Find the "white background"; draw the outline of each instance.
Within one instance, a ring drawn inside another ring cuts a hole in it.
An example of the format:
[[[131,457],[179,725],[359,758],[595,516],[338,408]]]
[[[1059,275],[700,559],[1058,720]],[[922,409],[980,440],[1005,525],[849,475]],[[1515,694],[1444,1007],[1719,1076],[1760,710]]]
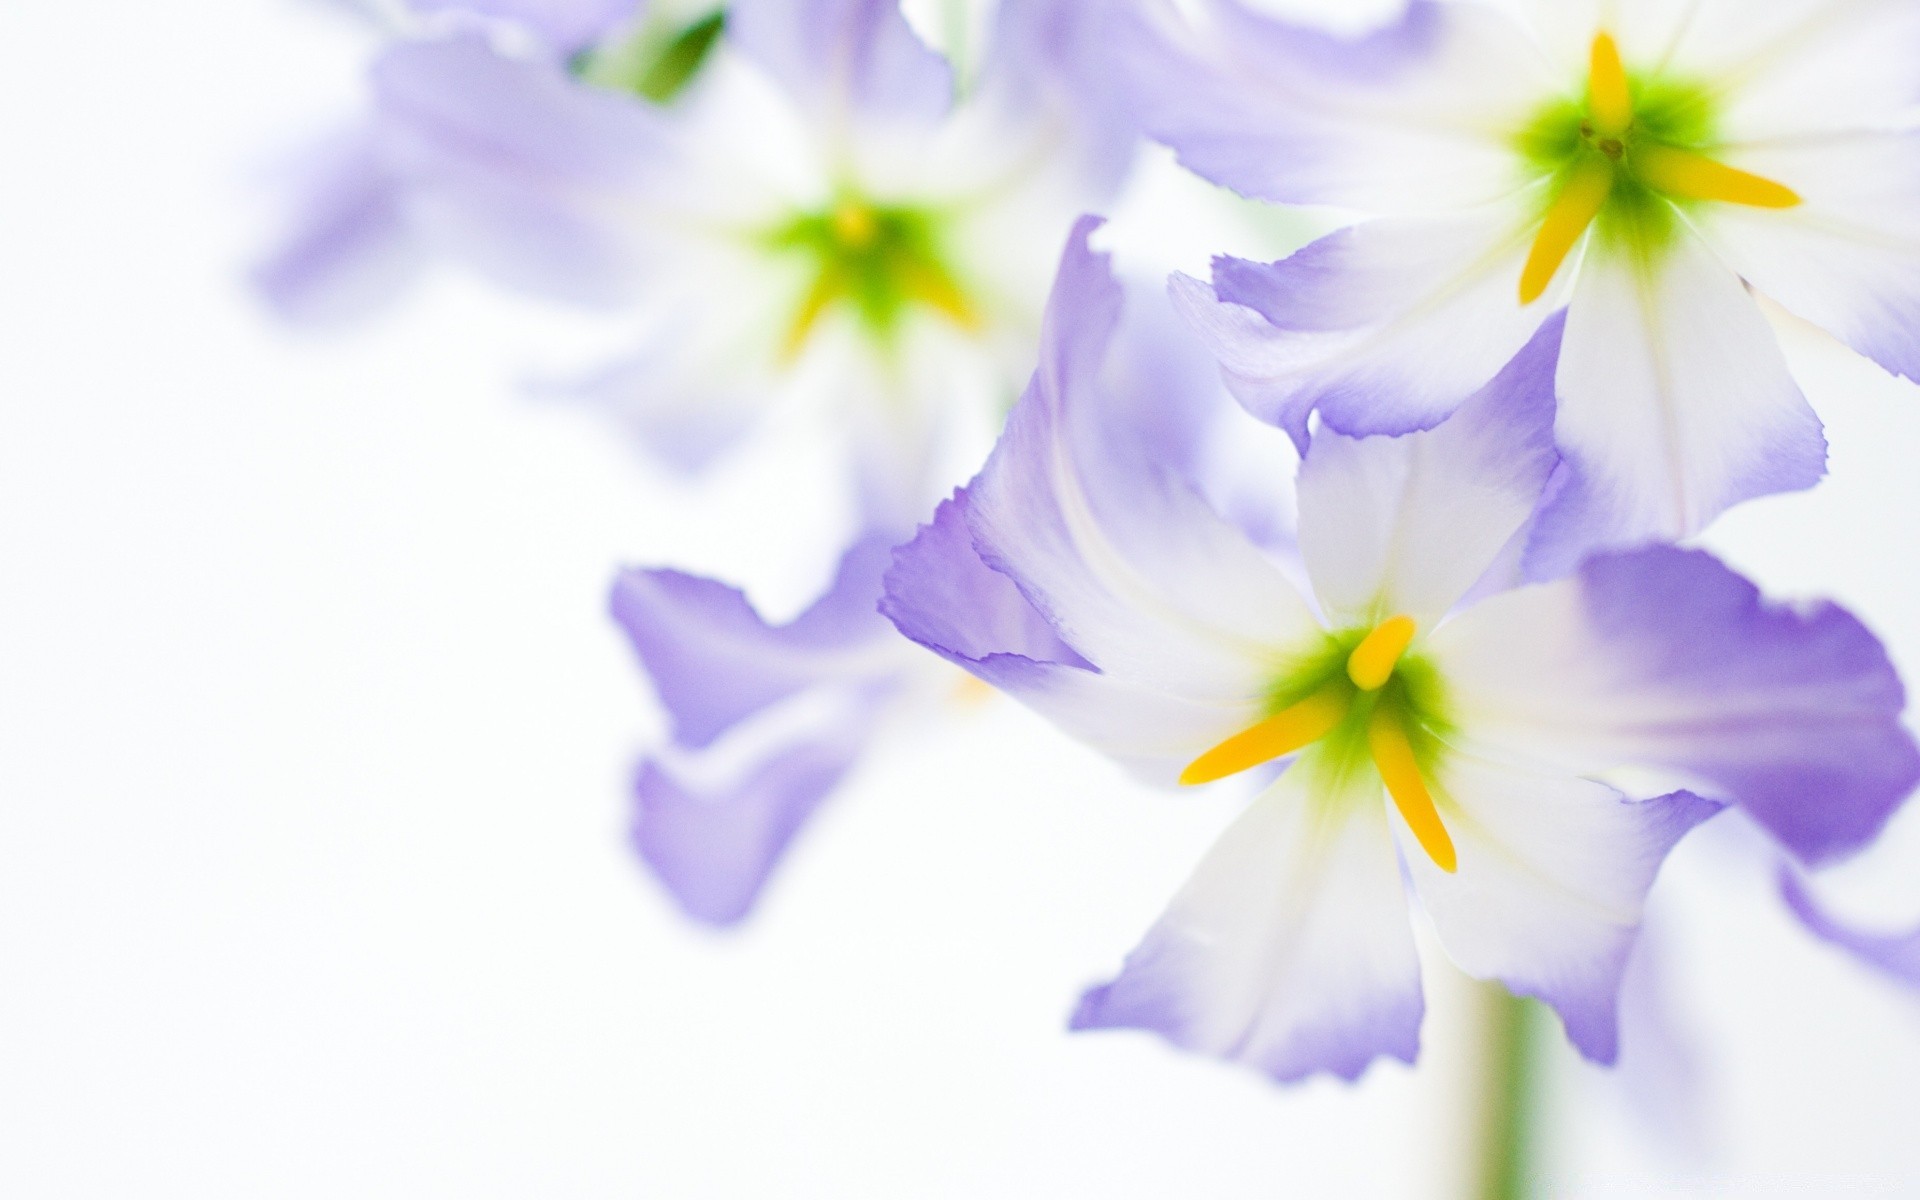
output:
[[[590,419],[518,399],[512,383],[574,335],[563,316],[516,307],[450,274],[389,320],[350,335],[291,336],[263,317],[238,281],[262,230],[248,175],[277,147],[350,109],[365,43],[339,17],[286,0],[6,1],[0,18],[0,1011],[0,1197],[1415,1197],[1446,1194],[1460,1148],[1455,985],[1436,975],[1427,1067],[1285,1090],[1133,1035],[1066,1037],[1061,1026],[1080,987],[1109,973],[1229,814],[1230,800],[1145,794],[1008,704],[895,740],[811,829],[753,925],[724,937],[683,926],[624,850],[624,776],[658,718],[601,601],[616,562],[678,561],[744,575],[776,609],[800,603],[818,565],[765,557],[770,523],[829,519],[791,498],[801,476],[764,453],[699,495],[661,483]],[[1920,1195],[1920,1004],[1799,935],[1767,895],[1765,869],[1731,828],[1687,843],[1658,894],[1684,1043],[1701,1062],[1700,1132],[1648,1083],[1565,1066],[1560,1149],[1568,1196]],[[1712,540],[1776,592],[1839,595],[1885,636],[1911,675],[1920,675],[1919,396],[1802,330],[1790,342],[1833,444],[1833,479],[1813,494],[1755,503],[1724,522]],[[1919,820],[1905,822],[1873,871],[1918,916]]]

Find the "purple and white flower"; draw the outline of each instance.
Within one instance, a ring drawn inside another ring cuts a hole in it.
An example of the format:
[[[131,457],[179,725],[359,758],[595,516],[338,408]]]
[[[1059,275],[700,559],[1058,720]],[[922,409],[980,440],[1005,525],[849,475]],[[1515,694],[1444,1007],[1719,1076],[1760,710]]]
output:
[[[669,738],[639,765],[633,786],[632,841],[643,862],[689,915],[708,924],[729,925],[747,917],[804,823],[877,745],[952,718],[957,708],[991,698],[990,689],[910,643],[876,610],[892,549],[904,535],[873,531],[849,551],[825,594],[790,624],[770,625],[736,587],[675,571],[637,568],[622,572],[613,586],[612,610],[635,650],[669,719]],[[1106,436],[1153,448],[1158,459],[1207,478],[1213,501],[1259,543],[1288,554],[1290,521],[1267,449],[1291,454],[1284,438],[1249,421],[1220,389],[1210,356],[1180,327],[1160,288],[1144,288],[1129,308],[1124,337],[1110,359]],[[1021,605],[1006,577],[982,571],[966,584],[981,591],[946,596],[994,646],[1050,661],[1082,662],[1039,615]],[[946,508],[921,539],[969,536]]]
[[[1151,442],[1112,435],[1103,376],[1122,303],[1102,257],[1071,245],[1050,301],[1039,368],[985,469],[894,562],[884,609],[902,631],[1151,779],[1194,784],[1261,769],[1264,785],[1113,981],[1085,995],[1075,1026],[1149,1028],[1190,1050],[1242,1061],[1284,1081],[1325,1071],[1353,1078],[1378,1056],[1414,1057],[1424,1007],[1407,892],[1429,913],[1443,948],[1462,970],[1548,1002],[1588,1058],[1614,1058],[1618,988],[1649,886],[1674,841],[1725,804],[1738,805],[1803,861],[1826,861],[1871,839],[1920,776],[1920,756],[1899,723],[1903,689],[1873,636],[1835,606],[1776,607],[1707,554],[1660,546],[1594,557],[1563,581],[1517,588],[1519,543],[1555,466],[1552,381],[1562,322],[1549,319],[1510,363],[1435,430],[1392,437],[1316,433],[1298,475],[1298,540],[1306,586],[1201,500],[1177,464],[1156,462]],[[1055,658],[1000,636],[1039,616],[1074,655]]]
[[[1224,0],[1210,1],[1178,52],[1154,42],[1138,56],[1150,129],[1198,173],[1258,199],[1344,208],[1371,217],[1272,265],[1220,258],[1210,286],[1183,276],[1175,285],[1248,409],[1303,436],[1310,411],[1341,432],[1359,435],[1428,429],[1454,411],[1563,311],[1555,436],[1568,465],[1536,538],[1529,572],[1540,579],[1571,567],[1585,547],[1689,536],[1739,500],[1813,485],[1824,473],[1825,441],[1753,292],[1824,329],[1894,373],[1919,377],[1920,145],[1912,120],[1920,91],[1920,8],[1904,0],[1525,0],[1497,6],[1466,0],[1414,0],[1400,23],[1353,42],[1299,30]]]
[[[548,13],[525,3],[457,4],[462,15],[395,43],[372,67],[375,115],[353,187],[339,187],[263,277],[286,308],[310,308],[334,278],[355,276],[356,250],[388,255],[402,232],[516,290],[629,313],[637,333],[632,351],[576,388],[605,406],[668,464],[700,469],[774,407],[801,411],[846,437],[864,506],[878,523],[911,524],[953,480],[972,468],[1030,366],[1048,262],[1075,215],[1111,197],[1134,156],[1135,124],[1107,49],[1125,6],[1114,0],[1006,0],[975,68],[966,78],[916,36],[894,0],[738,0],[725,6],[650,5],[620,21],[610,0]]]

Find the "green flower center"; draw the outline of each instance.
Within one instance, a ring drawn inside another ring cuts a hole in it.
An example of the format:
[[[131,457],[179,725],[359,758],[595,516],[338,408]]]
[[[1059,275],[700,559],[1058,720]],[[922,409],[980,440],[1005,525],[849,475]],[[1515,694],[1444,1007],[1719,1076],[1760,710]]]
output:
[[[798,354],[824,317],[837,310],[849,310],[875,342],[891,344],[910,313],[929,310],[964,330],[975,331],[982,325],[981,313],[949,265],[942,239],[942,221],[935,211],[909,206],[876,204],[849,193],[825,211],[800,215],[764,235],[764,246],[774,254],[801,259],[811,280],[785,335],[784,352],[790,357]]]
[[[1329,774],[1328,795],[1342,792],[1337,782],[1365,769],[1376,772],[1420,845],[1441,870],[1453,872],[1458,858],[1429,786],[1447,725],[1439,674],[1424,656],[1407,653],[1418,630],[1410,617],[1394,616],[1368,629],[1353,629],[1329,636],[1324,647],[1287,671],[1268,698],[1267,716],[1196,758],[1180,775],[1181,784],[1198,784],[1223,778],[1312,746],[1311,769]]]
[[[1519,285],[1523,305],[1539,299],[1590,225],[1609,246],[1623,247],[1649,260],[1669,243],[1675,232],[1678,206],[1705,200],[1766,208],[1786,208],[1800,203],[1798,195],[1780,184],[1723,164],[1706,153],[1716,144],[1711,94],[1702,87],[1669,79],[1628,73],[1612,37],[1604,31],[1594,39],[1586,96],[1580,101],[1557,101],[1541,113],[1517,138],[1517,149],[1533,174],[1553,180]]]

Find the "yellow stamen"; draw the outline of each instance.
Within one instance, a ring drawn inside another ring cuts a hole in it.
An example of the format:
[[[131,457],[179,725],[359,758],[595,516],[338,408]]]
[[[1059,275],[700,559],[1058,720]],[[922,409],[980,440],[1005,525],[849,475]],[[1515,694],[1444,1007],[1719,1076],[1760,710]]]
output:
[[[1413,748],[1400,718],[1386,706],[1377,709],[1368,723],[1368,742],[1373,761],[1395,805],[1422,848],[1442,871],[1450,874],[1458,870],[1457,852],[1450,836],[1441,820],[1430,791],[1421,775]]]
[[[955,280],[944,271],[935,266],[913,262],[901,264],[901,283],[907,295],[944,315],[965,332],[977,332],[986,324],[981,314]]]
[[[835,272],[827,271],[816,278],[802,302],[782,341],[781,360],[788,365],[798,359],[807,341],[825,313],[841,293],[841,280]]]
[[[1599,138],[1618,138],[1628,130],[1633,120],[1633,102],[1630,87],[1616,42],[1609,33],[1602,32],[1596,36],[1591,46],[1589,88],[1589,110],[1593,134]]]
[[[976,676],[965,674],[955,683],[950,696],[951,702],[963,708],[977,708],[992,700],[995,694],[993,686]]]
[[[852,249],[863,249],[873,244],[879,233],[879,227],[874,213],[865,205],[849,201],[841,204],[833,211],[832,222],[834,235],[842,246]]]
[[[1692,199],[1717,201],[1762,208],[1788,208],[1800,204],[1801,198],[1795,191],[1771,180],[1731,167],[1695,153],[1669,146],[1650,144],[1633,152],[1632,167],[1635,175],[1650,188],[1669,195]]]
[[[1382,622],[1366,635],[1350,654],[1346,669],[1351,682],[1363,690],[1372,691],[1384,686],[1415,636],[1417,625],[1410,617],[1399,615]]]
[[[1303,748],[1334,730],[1346,716],[1353,694],[1346,682],[1337,678],[1293,705],[1231,737],[1198,757],[1183,770],[1178,781],[1184,785],[1207,783],[1239,773]]]
[[[1519,285],[1519,297],[1522,305],[1530,304],[1541,297],[1572,249],[1604,206],[1613,186],[1615,172],[1603,159],[1589,158],[1577,165],[1550,207],[1529,251]]]

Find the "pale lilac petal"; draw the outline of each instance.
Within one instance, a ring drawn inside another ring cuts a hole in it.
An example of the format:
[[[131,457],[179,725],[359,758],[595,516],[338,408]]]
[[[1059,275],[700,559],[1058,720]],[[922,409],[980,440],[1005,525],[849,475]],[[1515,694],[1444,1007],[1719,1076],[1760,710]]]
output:
[[[1496,375],[1558,308],[1567,286],[1563,277],[1534,305],[1521,306],[1517,291],[1528,244],[1522,234],[1527,212],[1518,204],[1501,204],[1438,217],[1371,221],[1330,235],[1277,263],[1259,264],[1231,258],[1216,259],[1211,297],[1190,282],[1176,287],[1175,298],[1221,359],[1230,387],[1255,416],[1294,431],[1301,429],[1307,411],[1316,408],[1335,430],[1353,435],[1396,434],[1433,427]],[[1208,315],[1206,301],[1259,314],[1264,322]]]
[[[968,494],[963,488],[937,508],[933,518],[910,542],[894,550],[879,609],[908,638],[959,665],[971,667],[993,656],[1016,656],[1033,661],[1087,667],[1085,661],[1066,644],[1007,576],[989,567],[976,552],[967,520]]]
[[[1553,378],[1561,325],[1555,317],[1490,384],[1434,430],[1395,437],[1351,438],[1326,430],[1314,437],[1299,473],[1300,544],[1309,577],[1325,611],[1336,624],[1356,624],[1393,614],[1411,615],[1423,630],[1431,629],[1492,566],[1527,522],[1558,459],[1553,440]]]
[[[1281,571],[1158,462],[1141,460],[1139,442],[1107,420],[1113,399],[1101,381],[1122,300],[1104,257],[1089,252],[1084,241],[1096,223],[1083,221],[1067,247],[1044,324],[1041,366],[978,480],[970,486],[969,522],[982,556],[1010,576],[1069,644],[1103,670],[1165,685],[1167,690],[1220,703],[1255,703],[1273,658],[1321,635],[1317,621]]]
[[[1064,126],[1071,151],[1081,157],[1092,190],[1098,195],[1118,187],[1134,159],[1141,130],[1136,96],[1119,66],[1124,40],[1145,34],[1133,0],[1002,0],[994,15],[994,27],[967,101],[1025,115],[1030,120],[1043,113]]]
[[[1075,1029],[1137,1028],[1151,1030],[1186,1050],[1245,1062],[1282,1082],[1324,1072],[1354,1080],[1378,1057],[1414,1061],[1423,1011],[1419,967],[1396,856],[1377,797],[1314,795],[1297,766],[1267,792],[1223,835],[1114,980],[1085,994],[1072,1023]]]
[[[944,59],[920,41],[899,11],[899,0],[734,0],[728,7],[728,40],[771,72],[802,106],[830,115],[849,112],[910,121],[935,122],[947,114],[953,99],[952,72]]]
[[[581,302],[606,303],[629,298],[639,284],[644,251],[637,222],[618,218],[623,205],[669,162],[669,131],[655,112],[627,97],[577,85],[555,64],[504,57],[478,36],[467,34],[436,41],[404,44],[383,55],[373,73],[383,152],[408,184],[411,208],[443,248],[514,287]]]
[[[1825,444],[1819,423],[1792,377],[1774,332],[1739,280],[1696,236],[1683,232],[1652,262],[1624,253],[1589,253],[1582,265],[1566,323],[1557,382],[1560,401],[1555,433],[1574,480],[1543,516],[1530,570],[1539,578],[1560,574],[1590,548],[1689,537],[1734,503],[1759,496],[1811,487],[1824,474]]]
[[[1377,213],[1428,213],[1491,201],[1514,192],[1523,182],[1500,131],[1523,128],[1541,101],[1560,85],[1513,21],[1476,5],[1423,3],[1412,3],[1401,23],[1356,41],[1317,33],[1230,3],[1211,5],[1212,26],[1196,45],[1177,47],[1164,40],[1138,40],[1130,69],[1151,135],[1175,149],[1186,167],[1247,196],[1283,202],[1336,205]]]
[[[874,610],[889,552],[889,540],[877,537],[860,543],[847,554],[831,587],[812,607],[785,626],[768,625],[738,589],[716,581],[669,570],[628,569],[617,578],[611,597],[612,613],[628,635],[666,709],[677,743],[696,748],[709,745],[736,723],[774,703],[820,683],[885,677],[902,661],[894,634]]]
[[[1570,1041],[1590,1060],[1611,1064],[1619,1050],[1618,1004],[1623,976],[1642,916],[1645,898],[1666,855],[1681,836],[1722,807],[1684,792],[1633,802],[1611,787],[1548,770],[1532,769],[1457,747],[1444,756],[1434,784],[1443,820],[1459,855],[1456,873],[1442,872],[1403,828],[1402,844],[1414,885],[1448,954],[1468,975],[1500,981],[1516,994],[1540,998],[1559,1013]]]
[[[1810,932],[1871,967],[1908,986],[1920,987],[1920,929],[1877,931],[1858,927],[1836,917],[1815,897],[1805,880],[1791,869],[1783,869],[1780,876],[1780,886],[1783,898],[1793,913]]]
[[[298,322],[327,323],[356,318],[388,302],[416,278],[424,261],[424,246],[405,210],[402,188],[379,153],[372,130],[357,128],[332,138],[305,155],[285,183],[291,200],[286,229],[276,247],[252,271],[252,280],[265,300],[284,318]]]
[[[1762,210],[1716,205],[1702,213],[1702,227],[1730,264],[1759,291],[1797,315],[1826,329],[1888,370],[1914,380],[1920,375],[1920,225],[1913,217],[1920,208],[1920,133],[1860,133],[1789,143],[1763,143],[1728,156],[1730,162],[1794,188],[1803,202],[1790,210]],[[1911,63],[1903,60],[1902,69],[1911,77]]]
[[[889,691],[878,687],[840,700],[830,719],[793,738],[739,755],[724,742],[701,752],[650,757],[641,766],[634,780],[631,837],[634,849],[689,917],[709,924],[728,925],[747,917],[802,825],[839,785],[871,742]]]
[[[582,48],[633,16],[647,0],[406,0],[411,8],[420,13],[464,13],[514,22],[538,34],[557,51],[568,52]]]
[[[1721,90],[1718,127],[1727,141],[1765,141],[1884,127],[1920,99],[1920,86],[1911,65],[1920,54],[1920,8],[1905,0],[1772,0],[1760,5],[1747,0],[1702,0],[1690,6],[1668,59],[1674,71],[1690,78],[1711,80]]]
[[[1703,552],[1651,547],[1590,559],[1572,579],[1513,592],[1481,603],[1440,628],[1427,645],[1447,681],[1450,718],[1510,756],[1585,777],[1659,779],[1741,807],[1802,861],[1817,864],[1856,849],[1874,837],[1920,779],[1920,753],[1900,723],[1905,693],[1880,644],[1855,618],[1832,604],[1788,607],[1765,603],[1755,588]]]

